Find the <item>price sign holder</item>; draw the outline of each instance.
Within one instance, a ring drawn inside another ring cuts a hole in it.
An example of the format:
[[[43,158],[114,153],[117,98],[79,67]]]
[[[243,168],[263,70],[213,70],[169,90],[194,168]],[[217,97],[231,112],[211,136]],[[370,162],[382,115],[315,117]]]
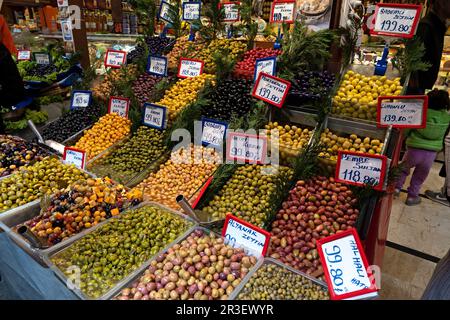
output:
[[[115,113],[125,118],[128,118],[128,115],[130,103],[130,99],[128,98],[121,97],[115,96],[110,96],[108,107],[108,113]]]
[[[355,229],[353,228],[316,241],[318,252],[324,271],[325,278],[328,285],[330,297],[333,300],[374,298],[378,295],[374,277],[372,277],[366,257],[358,235]]]
[[[167,125],[167,108],[156,104],[148,103],[144,103],[144,111],[142,115],[142,123],[147,126],[153,128],[161,130],[165,129]]]
[[[249,250],[258,255],[265,256],[269,245],[270,239],[270,233],[245,221],[234,216],[230,214],[227,214],[225,219],[224,226],[222,230],[222,235],[227,241],[228,239],[230,245],[234,247],[243,247]]]
[[[158,76],[163,76],[163,77],[167,76],[168,65],[168,61],[167,57],[154,55],[155,56],[149,55],[147,63],[147,73]],[[162,71],[160,70],[163,69]],[[157,72],[160,71],[162,72]]]
[[[86,156],[86,152],[80,149],[75,148],[66,146],[64,149],[63,158],[64,161],[70,164],[74,164],[77,168],[83,169],[85,168]]]
[[[27,61],[31,60],[32,56],[31,51],[29,50],[18,50],[17,59],[19,61]]]
[[[51,60],[51,56],[48,53],[44,52],[37,52],[33,53],[34,60],[35,60],[37,64],[47,65],[51,64],[52,58]]]
[[[174,9],[172,9],[172,5],[169,3],[165,1],[162,1],[160,6],[159,8],[158,17],[162,20],[168,23],[172,23],[174,22],[170,20],[170,16],[168,16],[165,14],[169,12]]]
[[[256,98],[264,101],[281,109],[290,89],[291,85],[289,81],[261,72],[259,75],[252,92],[252,96]]]
[[[204,184],[199,193],[197,197],[194,201],[191,206],[194,210],[198,204],[209,186],[211,183],[214,177],[215,176],[212,176],[208,178],[208,179]]]
[[[260,73],[263,72],[272,76],[276,76],[276,62],[277,56],[272,56],[274,57],[268,57],[264,58],[256,59],[255,65],[254,76],[254,82],[256,82]]]
[[[375,10],[375,22],[372,29],[370,29],[370,34],[372,35],[393,37],[402,38],[411,38],[415,35],[422,8],[422,5],[403,4],[399,4],[377,3]],[[405,21],[402,25],[401,21]]]
[[[295,1],[293,0],[289,0],[285,1],[274,1],[271,6],[270,23],[294,23],[295,17]],[[282,13],[276,11],[282,11],[283,9],[285,10],[289,10],[290,19],[283,19]],[[279,15],[280,19],[276,19],[275,15]]]
[[[121,68],[122,65],[125,64],[126,60],[126,53],[127,52],[118,50],[109,49],[106,51],[104,63],[105,67],[117,68]]]
[[[91,105],[92,101],[92,91],[82,90],[73,90],[71,96],[70,110],[72,110],[78,108],[85,108]]]
[[[358,186],[364,186],[368,184],[372,184],[374,190],[382,191],[386,174],[387,160],[386,156],[382,155],[376,155],[346,151],[339,151],[337,160],[335,176],[335,181]],[[377,179],[379,183],[376,183]]]
[[[394,128],[426,128],[426,122],[428,103],[428,95],[412,95],[410,96],[386,96],[378,97],[377,112],[377,127],[382,128],[391,126]],[[397,102],[391,102],[395,100]]]
[[[266,158],[267,146],[267,137],[249,134],[234,132],[227,133],[226,154],[226,160],[229,161],[241,160],[246,162],[260,164],[265,163]],[[249,140],[256,140],[256,146],[252,144],[252,148],[247,147],[245,142],[251,141]],[[244,141],[241,141],[244,145],[240,147],[236,147],[236,140],[240,138]],[[250,153],[254,153],[257,152],[257,157],[250,157]],[[257,150],[250,151],[250,149],[256,149]],[[232,154],[234,149],[236,154]],[[261,155],[259,158],[259,153]],[[237,154],[241,153],[242,155]]]
[[[240,20],[240,12],[238,8],[235,7],[240,5],[240,2],[223,2],[225,3],[221,3],[218,5],[222,8],[223,7],[225,12],[225,16],[223,20],[223,22],[228,23],[232,22],[236,22]],[[236,15],[236,18],[233,18],[233,15]],[[231,18],[227,18],[227,15],[231,16],[229,17]],[[237,10],[237,14],[236,12]]]
[[[182,19],[185,21],[194,21],[200,19],[201,7],[201,3],[200,1],[198,2],[183,2],[182,6],[182,10],[183,14]],[[196,13],[198,17],[196,18],[187,18],[185,15],[186,11],[189,10]],[[191,8],[189,9],[186,8]]]
[[[177,77],[182,78],[186,78],[198,76],[202,74],[203,72],[204,66],[204,62],[201,60],[196,59],[180,58],[180,61],[177,74]]]
[[[221,146],[226,135],[226,131],[228,127],[228,123],[203,117],[202,120],[202,146],[210,146],[219,147]]]

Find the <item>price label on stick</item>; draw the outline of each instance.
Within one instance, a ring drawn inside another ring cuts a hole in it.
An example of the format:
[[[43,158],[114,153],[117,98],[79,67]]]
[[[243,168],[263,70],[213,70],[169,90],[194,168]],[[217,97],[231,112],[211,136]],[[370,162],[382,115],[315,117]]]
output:
[[[283,106],[285,100],[291,86],[290,82],[280,78],[275,77],[263,72],[261,72],[258,77],[253,89],[252,96],[258,99],[262,100],[271,104],[279,108]]]
[[[428,96],[387,96],[378,98],[377,113],[377,123],[378,127],[386,127],[390,126],[398,128],[425,128],[426,124],[426,116],[428,104]]]
[[[204,63],[204,62],[200,60],[194,59],[181,58],[178,70],[178,72],[177,76],[180,78],[184,78],[195,77],[200,75],[203,73]]]
[[[18,61],[22,61],[31,60],[31,51],[29,50],[19,50],[18,52],[17,59]]]
[[[359,186],[372,185],[375,190],[382,190],[385,176],[387,159],[385,156],[378,155],[364,154],[346,151],[339,151],[338,154],[335,177],[336,181]]]
[[[73,92],[72,90],[70,110],[71,109],[81,108],[85,108],[87,107],[91,104],[92,100],[92,93],[91,91],[79,90],[74,90]]]
[[[35,60],[37,64],[44,65],[48,65],[51,63],[51,59],[49,54],[44,52],[39,52],[41,53],[34,53],[34,60]]]
[[[226,160],[231,161],[240,160],[251,163],[256,163],[260,164],[265,162],[267,147],[267,139],[266,137],[249,134],[234,132],[229,132],[227,135],[227,143]]]
[[[388,36],[392,37],[411,38],[414,36],[420,18],[420,14],[422,9],[422,5],[396,4],[377,3],[375,11],[375,22],[373,27],[370,31],[371,35]]]
[[[183,5],[183,20],[187,21],[191,21],[200,19],[201,6],[201,2],[184,2]]]
[[[240,20],[240,14],[238,6],[240,5],[240,2],[224,2],[226,3],[221,3],[221,5],[224,9],[224,17],[223,22],[235,22]]]
[[[159,10],[159,18],[169,23],[173,23],[172,18],[172,12],[174,12],[172,7],[169,2],[163,1],[162,0]]]
[[[144,125],[161,130],[165,129],[167,124],[167,108],[163,106],[158,105],[149,103],[145,103],[144,106],[144,111],[143,118],[142,120]]]
[[[70,164],[74,164],[77,167],[81,169],[85,169],[86,152],[82,150],[66,146],[64,149],[63,159],[66,163]]]
[[[202,144],[205,146],[214,146],[219,147],[222,145],[224,137],[225,137],[226,131],[228,124],[220,121],[204,118],[202,120]]]
[[[127,118],[128,118],[128,115],[130,100],[127,98],[112,96],[109,98],[108,113],[115,113],[122,117]]]
[[[125,63],[126,59],[126,52],[117,50],[108,49],[105,55],[105,62],[104,60],[105,67],[118,68],[119,68]]]
[[[260,73],[262,72],[268,74],[272,76],[275,76],[276,70],[276,57],[268,57],[266,58],[256,59],[255,66],[254,77],[254,81],[255,83],[258,78]]]
[[[332,300],[372,298],[378,296],[375,280],[370,270],[359,238],[356,230],[353,228],[331,236],[317,240],[318,253],[324,270],[324,274],[328,285],[330,296]]]
[[[162,56],[149,56],[148,59],[147,68],[147,72],[150,74],[158,76],[167,76],[168,62],[167,58]]]
[[[226,217],[222,231],[222,235],[228,242],[231,246],[236,247],[243,247],[248,249],[258,256],[259,255],[265,256],[267,251],[270,240],[270,233],[253,225],[230,214],[229,213]]]
[[[271,8],[270,23],[293,23],[294,21],[295,9],[295,1],[288,1],[276,2],[274,1]]]

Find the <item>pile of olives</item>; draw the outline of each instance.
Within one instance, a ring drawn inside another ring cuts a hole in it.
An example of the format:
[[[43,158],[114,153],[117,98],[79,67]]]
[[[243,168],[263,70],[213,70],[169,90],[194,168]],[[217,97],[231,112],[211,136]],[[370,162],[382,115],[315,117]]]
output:
[[[238,296],[238,300],[328,300],[329,298],[327,290],[309,279],[299,274],[292,272],[287,269],[275,264],[269,263],[264,263],[248,281]]]
[[[88,170],[99,176],[108,176],[119,182],[124,183],[128,181],[151,164],[157,158],[164,152],[166,148],[163,143],[163,131],[152,128],[141,126],[131,138],[122,143],[114,150],[109,154],[104,157],[97,160],[93,163],[88,165]]]
[[[225,217],[228,212],[259,227],[263,227],[272,214],[271,199],[276,189],[285,184],[292,178],[292,170],[287,167],[280,166],[278,174],[270,174],[271,166],[261,165],[241,165],[235,172],[218,194],[202,209],[215,219],[221,219]]]
[[[140,208],[123,213],[119,218],[112,219],[91,233],[76,241],[71,246],[52,257],[52,262],[64,273],[70,278],[70,267],[77,266],[81,269],[81,279],[80,288],[83,293],[91,298],[98,298],[111,289],[114,285],[139,267],[146,261],[156,254],[190,228],[193,224],[181,217],[155,206],[147,205]]]
[[[80,170],[73,165],[65,165],[56,158],[46,156],[43,160],[32,165],[22,167],[18,172],[0,181],[0,213],[7,210],[20,206],[37,199],[47,194],[51,194],[77,181],[88,179],[88,174]]]

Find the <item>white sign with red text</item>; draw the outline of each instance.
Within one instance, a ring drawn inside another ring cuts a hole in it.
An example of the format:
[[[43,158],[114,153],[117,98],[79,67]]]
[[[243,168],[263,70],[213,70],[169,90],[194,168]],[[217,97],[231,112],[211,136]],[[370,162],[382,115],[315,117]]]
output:
[[[128,98],[119,97],[111,96],[109,101],[108,112],[109,113],[115,113],[122,117],[127,118],[128,118],[128,114],[130,101]]]

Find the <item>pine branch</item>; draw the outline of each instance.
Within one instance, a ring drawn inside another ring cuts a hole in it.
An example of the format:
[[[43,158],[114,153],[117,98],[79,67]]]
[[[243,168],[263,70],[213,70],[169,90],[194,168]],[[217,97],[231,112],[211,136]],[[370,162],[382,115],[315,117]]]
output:
[[[403,42],[405,46],[400,46],[399,50],[393,60],[393,66],[398,69],[401,75],[402,82],[404,81],[408,74],[419,71],[424,71],[428,70],[432,65],[422,60],[425,54],[425,48],[424,44],[418,37],[414,37],[414,38]]]
[[[216,80],[218,81],[229,78],[233,72],[234,67],[236,62],[236,59],[231,58],[230,51],[229,49],[225,48],[221,49],[223,50],[216,51],[213,55],[213,61],[215,65],[215,70]]]

